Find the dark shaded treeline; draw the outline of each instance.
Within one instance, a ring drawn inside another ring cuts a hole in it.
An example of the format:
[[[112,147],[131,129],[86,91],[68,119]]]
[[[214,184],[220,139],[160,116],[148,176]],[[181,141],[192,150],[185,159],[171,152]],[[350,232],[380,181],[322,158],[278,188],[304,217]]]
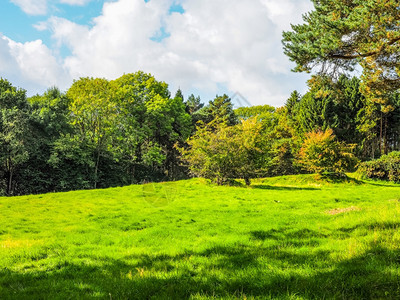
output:
[[[400,120],[400,99],[395,93],[391,104],[394,108],[389,114],[381,115],[375,103],[369,103],[359,91],[360,82],[357,78],[349,79],[343,76],[336,83],[326,78],[315,78],[308,91],[303,97],[294,91],[283,107],[276,109],[267,105],[234,110],[229,96],[218,96],[205,106],[199,98],[192,95],[185,100],[180,90],[172,97],[167,84],[159,81],[149,74],[139,72],[132,74],[127,74],[113,81],[96,78],[82,78],[74,82],[65,94],[52,87],[42,95],[27,98],[24,90],[13,87],[6,79],[0,79],[0,194],[13,195],[117,186],[150,181],[186,179],[190,174],[188,166],[182,160],[180,152],[188,147],[187,141],[197,133],[215,132],[220,124],[228,128],[241,125],[240,136],[234,131],[229,131],[236,140],[231,143],[221,140],[232,147],[229,151],[234,152],[236,145],[247,144],[239,140],[253,135],[262,136],[265,142],[249,144],[256,145],[252,155],[242,152],[243,156],[232,157],[233,161],[257,157],[256,161],[262,163],[262,172],[257,172],[256,176],[267,176],[305,172],[295,161],[307,133],[312,131],[332,129],[338,140],[355,145],[355,155],[362,160],[367,160],[399,148]],[[249,163],[234,173],[240,179],[242,170],[250,177]],[[240,123],[239,119],[247,119],[257,116],[250,127]],[[251,170],[259,169],[252,163]]]

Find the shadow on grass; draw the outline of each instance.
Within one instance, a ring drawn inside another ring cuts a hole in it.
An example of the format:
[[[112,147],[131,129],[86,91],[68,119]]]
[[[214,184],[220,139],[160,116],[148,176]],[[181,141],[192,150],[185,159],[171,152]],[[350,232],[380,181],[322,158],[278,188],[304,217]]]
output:
[[[376,244],[371,244],[361,255],[339,261],[332,258],[330,250],[319,250],[314,247],[329,236],[307,228],[299,229],[283,229],[263,230],[249,232],[250,244],[218,245],[199,251],[187,251],[176,255],[158,254],[135,254],[116,259],[91,255],[71,258],[60,257],[50,263],[44,261],[52,255],[44,256],[42,261],[32,258],[32,264],[16,271],[0,267],[0,299],[64,299],[89,298],[112,299],[154,299],[225,298],[277,298],[286,299],[292,297],[319,299],[400,299],[400,278],[395,275],[400,265],[400,251],[388,249]],[[365,224],[366,228],[398,228],[399,224],[395,223]],[[274,242],[265,246],[256,242],[270,239]],[[302,250],[305,245],[307,251]]]
[[[217,246],[198,253],[186,253],[178,256],[158,255],[140,255],[119,260],[103,258],[87,257],[85,261],[93,261],[97,265],[90,265],[86,262],[78,263],[61,262],[47,270],[25,271],[16,272],[5,269],[0,270],[0,299],[60,299],[94,297],[106,299],[187,299],[197,296],[216,298],[226,297],[231,298],[257,297],[262,298],[284,298],[291,296],[319,299],[325,298],[358,299],[398,299],[400,295],[400,279],[388,271],[399,267],[400,252],[383,248],[371,246],[366,254],[336,263],[329,260],[329,251],[299,254],[288,250],[242,246],[229,247]],[[203,262],[203,268],[198,264]]]
[[[338,231],[346,233],[351,233],[355,231],[356,230],[362,229],[371,231],[376,230],[381,230],[379,231],[388,230],[392,230],[396,231],[400,229],[400,222],[371,222],[373,223],[360,224],[350,227],[343,227],[338,229]]]
[[[364,182],[366,183],[364,184],[373,185],[371,186],[376,186],[392,188],[400,188],[400,184],[394,185],[394,183],[393,182],[385,181],[381,181],[377,180],[376,182],[372,182],[369,180]]]
[[[264,241],[268,239],[277,240],[294,240],[292,239],[300,240],[316,238],[327,238],[328,236],[319,232],[305,228],[303,229],[291,231],[289,230],[282,230],[284,229],[279,230],[273,229],[265,231],[261,230],[255,231],[250,232],[252,238],[256,240]]]
[[[317,190],[321,190],[320,188],[308,187],[300,187],[282,186],[265,185],[261,184],[254,184],[256,185],[251,185],[252,188],[259,189],[271,190],[286,191],[295,191],[310,190],[308,191]]]

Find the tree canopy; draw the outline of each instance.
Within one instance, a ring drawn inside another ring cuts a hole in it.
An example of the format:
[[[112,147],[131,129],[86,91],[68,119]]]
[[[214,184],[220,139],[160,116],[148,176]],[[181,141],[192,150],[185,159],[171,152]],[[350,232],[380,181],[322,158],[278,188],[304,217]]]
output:
[[[381,110],[385,112],[393,110],[388,95],[400,87],[400,6],[398,0],[312,0],[316,9],[303,16],[304,24],[292,25],[292,31],[283,32],[283,42],[285,54],[297,64],[293,71],[299,72],[315,70],[319,73],[334,76],[342,72],[353,71],[359,64],[362,69],[362,89],[365,95],[375,102],[382,105]]]

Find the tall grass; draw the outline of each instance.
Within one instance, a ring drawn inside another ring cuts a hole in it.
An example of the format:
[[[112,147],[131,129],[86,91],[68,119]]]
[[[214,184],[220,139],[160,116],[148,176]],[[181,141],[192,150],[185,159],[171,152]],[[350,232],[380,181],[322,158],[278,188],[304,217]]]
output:
[[[114,299],[355,299],[400,298],[400,185],[369,181],[349,180],[339,183],[308,175],[304,176],[287,176],[255,181],[251,187],[218,187],[200,179],[169,183],[151,184],[110,189],[7,198],[0,198],[0,299],[62,299],[91,298]]]

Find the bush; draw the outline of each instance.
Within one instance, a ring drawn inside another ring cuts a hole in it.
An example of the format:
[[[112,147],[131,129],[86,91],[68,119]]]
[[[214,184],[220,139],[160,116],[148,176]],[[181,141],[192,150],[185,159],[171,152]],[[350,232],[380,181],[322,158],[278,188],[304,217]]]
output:
[[[386,180],[394,182],[400,182],[400,152],[396,151],[383,156],[376,160],[361,163],[358,168],[358,172],[362,174],[365,177],[375,179]]]
[[[269,148],[262,133],[262,123],[258,121],[257,117],[253,117],[233,126],[228,126],[224,123],[217,124],[213,127],[207,126],[203,128],[198,128],[196,134],[188,140],[189,149],[181,149],[182,159],[188,163],[190,170],[193,175],[210,179],[218,184],[228,184],[234,179],[244,179],[247,185],[251,184],[249,179],[257,177],[263,172],[269,160]]]
[[[306,138],[303,143],[298,156],[298,161],[307,171],[317,173],[334,173],[339,174],[352,169],[356,164],[357,160],[353,154],[354,145],[349,145],[336,140],[332,130],[330,129],[324,131],[311,132],[306,134]]]

